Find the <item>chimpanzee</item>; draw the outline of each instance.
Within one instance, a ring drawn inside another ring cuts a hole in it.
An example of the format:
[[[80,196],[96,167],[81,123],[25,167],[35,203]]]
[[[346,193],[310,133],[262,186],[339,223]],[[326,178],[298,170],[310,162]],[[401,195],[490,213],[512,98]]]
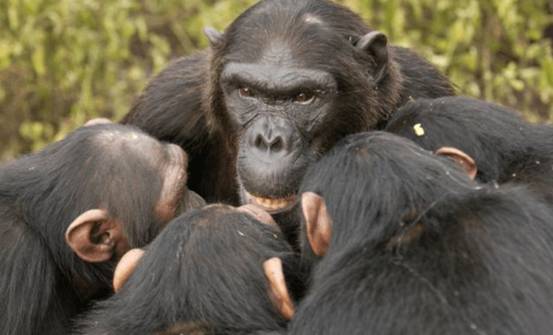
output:
[[[444,97],[435,99],[421,99],[408,103],[393,115],[385,130],[408,138],[428,150],[454,158],[472,172],[480,182],[501,184],[510,181],[527,184],[534,190],[546,196],[553,203],[553,126],[532,124],[522,120],[518,114],[502,106],[466,97]]]
[[[152,80],[123,122],[136,125],[155,137],[181,145],[191,157],[190,187],[209,201],[236,203],[239,194],[243,203],[256,203],[272,213],[289,213],[296,200],[299,183],[307,166],[318,159],[342,137],[348,134],[381,127],[390,114],[410,98],[452,96],[454,91],[448,80],[426,61],[408,49],[389,45],[386,35],[367,27],[360,17],[348,9],[326,0],[264,0],[247,10],[234,21],[223,34],[210,29],[205,30],[211,45],[210,49],[174,62]]]
[[[71,317],[82,310],[91,299],[102,297],[110,291],[114,264],[129,248],[142,246],[150,242],[166,223],[185,208],[202,204],[203,200],[185,189],[187,159],[183,150],[175,144],[162,144],[134,127],[111,124],[85,126],[37,153],[26,156],[0,167],[0,334],[13,335],[38,334],[65,334]]]
[[[80,323],[82,334],[250,334],[283,330],[287,321],[293,313],[292,297],[302,288],[299,276],[299,260],[272,219],[259,221],[253,216],[226,205],[217,204],[190,211],[173,220],[155,240],[144,250],[134,249],[124,256],[116,270],[114,285],[118,292],[109,299],[99,302]],[[290,289],[290,294],[284,277],[286,273]]]
[[[447,158],[432,154],[407,139],[383,132],[354,134],[341,141],[330,153],[309,169],[301,186],[304,221],[301,234],[306,258],[315,262],[307,295],[298,307],[290,326],[291,334],[512,334],[550,334],[553,326],[553,211],[521,186],[504,185],[499,188],[476,184],[458,165]]]

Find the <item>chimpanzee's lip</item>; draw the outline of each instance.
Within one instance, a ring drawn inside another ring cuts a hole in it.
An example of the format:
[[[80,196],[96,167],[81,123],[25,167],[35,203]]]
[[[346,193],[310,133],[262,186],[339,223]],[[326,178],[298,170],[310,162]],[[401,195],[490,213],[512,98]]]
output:
[[[291,209],[296,203],[297,199],[297,195],[292,195],[287,197],[281,198],[272,198],[255,196],[245,190],[246,202],[252,204],[256,205],[262,208],[271,214],[275,214],[283,212]]]

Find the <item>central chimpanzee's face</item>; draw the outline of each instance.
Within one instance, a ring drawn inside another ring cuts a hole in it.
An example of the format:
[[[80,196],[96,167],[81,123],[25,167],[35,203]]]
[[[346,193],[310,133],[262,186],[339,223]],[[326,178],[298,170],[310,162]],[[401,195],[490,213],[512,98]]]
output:
[[[273,214],[286,211],[292,208],[296,202],[298,186],[308,165],[315,161],[345,134],[362,130],[366,125],[366,120],[360,119],[348,110],[354,104],[341,101],[351,99],[350,92],[344,92],[340,79],[330,69],[341,67],[332,60],[316,63],[305,59],[321,58],[325,44],[319,43],[311,48],[309,54],[299,54],[287,43],[277,40],[265,46],[265,50],[253,59],[232,59],[226,63],[221,74],[220,81],[228,117],[238,135],[237,172],[243,202],[259,205]],[[339,42],[352,49],[352,45],[340,37]]]
[[[298,3],[289,0],[286,4],[274,2],[263,2],[237,19],[221,37],[212,38],[215,51],[213,59],[216,87],[213,93],[219,120],[238,146],[236,164],[242,202],[256,204],[273,214],[286,212],[296,204],[299,184],[307,167],[332,147],[334,143],[346,135],[375,127],[383,111],[378,109],[380,92],[375,89],[377,73],[387,65],[386,38],[380,33],[368,34],[361,21],[348,11],[325,2],[325,10],[313,11],[309,1]]]
[[[259,63],[230,63],[226,66],[221,78],[227,106],[232,121],[241,126],[237,164],[238,173],[243,190],[243,199],[257,204],[272,212],[285,210],[293,206],[298,185],[308,164],[316,159],[318,149],[313,141],[318,123],[328,115],[337,93],[337,84],[332,75],[324,71],[287,65],[275,65],[275,55],[269,54]]]

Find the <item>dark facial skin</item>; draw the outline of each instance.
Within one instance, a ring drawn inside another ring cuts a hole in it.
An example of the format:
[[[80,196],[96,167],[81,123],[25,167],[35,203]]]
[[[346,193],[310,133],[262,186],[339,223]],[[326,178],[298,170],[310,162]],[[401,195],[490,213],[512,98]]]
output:
[[[143,246],[151,241],[168,221],[189,205],[183,202],[193,203],[186,187],[186,156],[180,147],[161,143],[135,128],[111,124],[101,123],[79,129],[60,142],[54,143],[38,153],[26,156],[0,167],[0,266],[3,270],[0,283],[0,334],[67,334],[70,319],[88,305],[90,300],[103,297],[112,292],[113,268],[119,258],[130,248]]]
[[[374,87],[377,81],[370,74],[387,66],[387,58],[379,59],[373,51],[387,48],[385,43],[372,49],[363,49],[355,44],[366,31],[361,21],[349,17],[347,28],[356,38],[348,38],[334,29],[340,22],[344,22],[351,12],[326,2],[319,4],[323,9],[316,14],[307,9],[306,3],[286,3],[266,2],[254,7],[239,18],[228,28],[222,41],[213,47],[225,54],[219,75],[220,91],[227,114],[225,117],[237,136],[237,173],[243,202],[259,204],[272,213],[288,212],[296,203],[298,186],[306,168],[328,150],[332,144],[344,134],[363,130],[375,126],[377,122],[375,115],[379,106],[371,106],[371,98],[375,98]],[[328,58],[329,48],[342,50],[341,54]],[[368,93],[354,98],[352,87]],[[343,69],[349,73],[348,77],[336,69]],[[260,23],[265,25],[264,29],[257,29]],[[271,7],[271,14],[266,10]]]
[[[229,62],[225,65],[221,78],[225,101],[231,120],[240,130],[237,169],[243,192],[242,196],[245,202],[252,202],[262,206],[274,213],[288,210],[294,205],[297,187],[307,166],[318,158],[320,152],[324,150],[316,137],[323,120],[327,119],[337,98],[338,83],[330,73],[319,69],[302,68],[286,44],[275,41],[261,57],[248,63]]]
[[[314,12],[307,1],[297,3],[290,1],[278,2],[265,1],[246,12],[229,27],[223,36],[213,36],[214,32],[208,32],[217,55],[224,54],[221,63],[216,63],[220,90],[216,94],[220,95],[226,111],[225,119],[236,135],[237,153],[236,166],[242,201],[259,205],[274,214],[290,211],[296,203],[299,184],[308,166],[319,159],[335,142],[345,135],[377,127],[380,118],[387,114],[399,97],[396,91],[397,70],[389,62],[389,50],[386,37],[378,32],[369,33],[362,22],[348,10],[325,1],[316,3],[320,10]],[[329,50],[341,50],[337,54]]]

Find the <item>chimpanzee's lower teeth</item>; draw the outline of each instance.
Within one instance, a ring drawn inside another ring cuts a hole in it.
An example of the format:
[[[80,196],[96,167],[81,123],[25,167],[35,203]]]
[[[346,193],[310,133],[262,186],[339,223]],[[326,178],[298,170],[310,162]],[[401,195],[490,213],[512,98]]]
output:
[[[295,196],[291,196],[289,197],[276,199],[270,198],[258,197],[248,194],[251,202],[255,204],[271,210],[277,210],[291,206],[295,201]]]

